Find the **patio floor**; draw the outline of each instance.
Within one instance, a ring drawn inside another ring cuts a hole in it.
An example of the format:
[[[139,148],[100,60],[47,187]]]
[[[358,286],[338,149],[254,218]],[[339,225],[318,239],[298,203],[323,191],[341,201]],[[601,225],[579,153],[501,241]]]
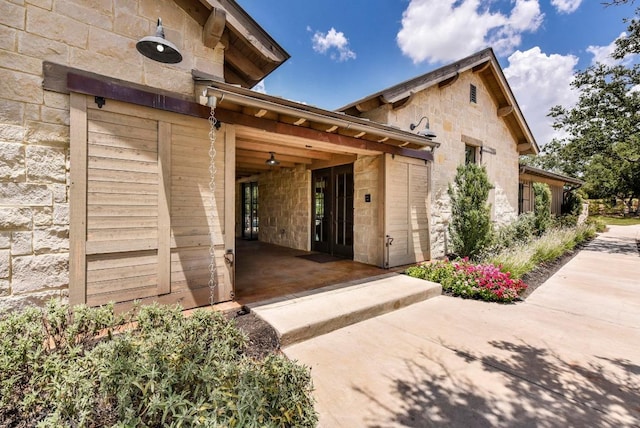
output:
[[[389,273],[389,270],[345,259],[335,259],[325,262],[318,262],[298,257],[305,255],[318,254],[256,241],[237,240],[236,245],[236,274],[235,283],[236,301],[242,305],[286,296],[336,284],[363,279]]]

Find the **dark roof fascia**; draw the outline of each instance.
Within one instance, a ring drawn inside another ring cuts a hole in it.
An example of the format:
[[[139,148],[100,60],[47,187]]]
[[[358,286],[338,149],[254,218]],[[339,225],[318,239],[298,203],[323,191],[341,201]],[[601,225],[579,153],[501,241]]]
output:
[[[469,69],[484,62],[492,57],[494,58],[491,47],[481,51],[455,62],[410,79],[370,95],[337,109],[337,111],[344,111],[377,97],[381,97],[388,102],[394,102],[400,93],[407,97],[410,92],[416,92],[425,89],[449,78],[455,76],[455,74]]]
[[[411,142],[418,142],[423,146],[438,147],[439,143],[430,141],[411,132],[403,130],[399,128],[383,124],[363,118],[352,116],[339,112],[323,109],[313,106],[258,92],[248,89],[218,81],[213,81],[205,82],[201,81],[200,83],[205,83],[210,87],[220,89],[246,97],[264,101],[286,107],[295,110],[301,110],[305,112],[343,122],[349,122],[370,128],[375,134],[375,130],[395,134],[396,138],[405,140]],[[218,102],[223,102],[223,98]]]
[[[560,174],[548,171],[538,168],[527,165],[520,164],[520,174],[528,174],[541,177],[548,178],[565,182],[563,183],[578,185],[580,186],[584,184],[584,181],[575,178]]]
[[[518,121],[523,128],[523,134],[529,136],[531,144],[536,154],[539,152],[539,147],[523,114],[512,91],[510,86],[494,53],[492,48],[487,48],[448,65],[438,68],[427,73],[385,89],[342,107],[336,110],[343,112],[353,108],[359,104],[363,104],[372,99],[379,98],[386,103],[394,103],[413,94],[428,88],[453,77],[457,74],[461,73],[481,64],[491,61],[497,73],[501,86],[505,89],[506,96],[513,105],[515,114],[519,119]]]

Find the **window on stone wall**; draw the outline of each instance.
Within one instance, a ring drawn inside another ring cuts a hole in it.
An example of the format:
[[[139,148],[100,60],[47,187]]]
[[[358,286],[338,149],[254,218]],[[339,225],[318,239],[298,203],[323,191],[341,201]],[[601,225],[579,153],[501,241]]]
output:
[[[477,154],[478,148],[474,146],[470,145],[465,145],[465,164],[473,164],[477,163],[477,158],[478,158]]]
[[[477,103],[477,89],[475,85],[471,84],[470,87],[470,102],[473,103]]]

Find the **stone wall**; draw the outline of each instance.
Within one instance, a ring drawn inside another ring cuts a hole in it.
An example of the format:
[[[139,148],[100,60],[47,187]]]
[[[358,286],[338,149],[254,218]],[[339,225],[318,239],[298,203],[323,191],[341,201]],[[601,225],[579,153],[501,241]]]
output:
[[[279,169],[261,174],[258,179],[259,193],[259,241],[301,250],[310,250],[311,200],[311,171],[306,170],[305,165],[300,165],[292,169]]]
[[[0,310],[32,303],[40,304],[52,296],[65,295],[68,286],[69,174],[69,96],[42,90],[42,63],[46,60],[124,80],[189,95],[194,93],[191,68],[223,77],[223,48],[209,49],[202,44],[202,28],[172,1],[144,0],[12,0],[0,2],[0,136]],[[142,36],[155,34],[157,17],[162,17],[166,37],[181,49],[184,60],[177,65],[164,65],[145,58],[136,51],[135,44]]]
[[[458,165],[463,164],[465,159],[465,141],[471,140],[494,149],[496,154],[478,152],[479,161],[486,166],[490,180],[495,187],[491,192],[489,202],[492,206],[492,214],[494,222],[500,224],[507,223],[516,218],[518,207],[518,157],[517,146],[503,119],[497,116],[497,106],[480,77],[470,71],[462,72],[456,82],[443,88],[432,87],[416,94],[408,106],[393,110],[387,105],[364,114],[369,119],[398,126],[408,131],[411,123],[417,123],[424,115],[429,119],[430,129],[438,135],[434,140],[442,144],[435,151],[432,171],[431,206],[431,220],[432,258],[443,257],[450,250],[448,240],[447,228],[451,214],[450,203],[447,191],[448,186],[454,179]],[[477,87],[477,103],[471,103],[469,99],[470,83]],[[427,122],[423,121],[420,128]]]
[[[354,260],[359,262],[382,267],[384,242],[383,231],[383,205],[381,200],[383,193],[381,188],[383,180],[383,156],[359,156],[354,165]],[[365,195],[370,195],[370,202],[365,202]]]

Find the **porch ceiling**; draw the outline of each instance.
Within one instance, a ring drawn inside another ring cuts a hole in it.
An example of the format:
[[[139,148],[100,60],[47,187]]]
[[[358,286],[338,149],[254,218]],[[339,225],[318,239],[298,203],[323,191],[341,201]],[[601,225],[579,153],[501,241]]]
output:
[[[204,81],[194,74],[195,82],[208,84],[200,103],[205,105],[212,97],[216,99],[216,117],[223,123],[232,123],[236,125],[236,139],[237,143],[236,166],[238,177],[250,176],[272,168],[288,168],[301,164],[314,169],[352,162],[359,155],[396,154],[424,160],[433,160],[433,149],[440,144],[425,137],[398,128],[343,114],[240,88],[220,82]],[[265,162],[270,156],[271,151],[281,163],[276,167],[269,166]]]
[[[245,126],[236,126],[236,177],[241,178],[255,175],[269,170],[285,168],[292,168],[298,165],[304,165],[308,168],[315,169],[341,164],[354,162],[358,154],[379,154],[380,152],[362,149],[355,149],[303,138],[289,136],[267,132],[258,129]],[[280,164],[277,166],[270,166],[265,163],[272,151]]]

